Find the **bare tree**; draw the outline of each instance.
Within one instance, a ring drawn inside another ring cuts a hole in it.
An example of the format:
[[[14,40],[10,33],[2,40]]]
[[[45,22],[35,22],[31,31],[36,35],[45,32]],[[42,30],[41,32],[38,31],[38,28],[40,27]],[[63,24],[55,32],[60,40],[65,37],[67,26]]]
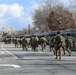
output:
[[[41,32],[48,31],[48,28],[46,18],[46,17],[49,15],[45,13],[47,13],[44,9],[41,8],[37,9],[36,8],[35,13],[33,19],[34,17],[33,21],[34,19],[34,23],[35,27],[36,27],[40,28]],[[48,11],[48,10],[47,9],[47,11]]]
[[[70,6],[69,6],[71,11],[72,11],[73,16],[75,24],[75,29],[76,27],[76,0],[69,0],[70,2]]]
[[[35,27],[38,27],[39,28],[41,32],[45,32],[49,31],[48,23],[46,19],[48,16],[51,10],[52,6],[57,4],[58,0],[45,0],[43,4],[41,5],[36,9],[35,8],[35,13],[33,15],[33,19],[34,23],[33,21]]]
[[[18,30],[14,32],[14,37],[27,34],[28,32],[28,30],[24,28],[22,30]]]
[[[55,6],[57,7],[53,7],[52,10],[49,15],[47,19],[48,21],[48,25],[51,30],[58,30],[67,29],[71,29],[75,28],[75,25],[73,16],[71,12],[67,9],[62,6]]]
[[[67,9],[69,8],[63,8],[65,7],[60,5],[62,4],[59,5],[57,4],[59,4],[58,1],[59,0],[45,0],[45,2],[36,9],[33,15],[34,26],[39,28],[41,32],[45,32],[51,30],[57,30],[68,29],[72,29],[76,27],[75,25],[75,21],[74,18],[75,20],[75,15],[69,10]]]

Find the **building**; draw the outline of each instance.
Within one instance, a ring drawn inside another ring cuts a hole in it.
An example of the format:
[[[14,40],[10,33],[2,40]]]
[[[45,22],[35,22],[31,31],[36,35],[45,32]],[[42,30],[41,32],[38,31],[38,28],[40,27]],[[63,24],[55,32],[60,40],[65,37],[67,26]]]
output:
[[[2,30],[3,33],[14,34],[15,30],[11,27],[3,27]]]

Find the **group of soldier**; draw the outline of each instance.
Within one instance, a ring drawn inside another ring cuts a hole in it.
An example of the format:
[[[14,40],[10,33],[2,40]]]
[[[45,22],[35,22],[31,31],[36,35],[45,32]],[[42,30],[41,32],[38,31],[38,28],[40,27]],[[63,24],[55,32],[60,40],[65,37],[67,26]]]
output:
[[[55,56],[55,59],[58,59],[58,56],[60,61],[61,59],[61,54],[62,56],[61,52],[63,51],[65,55],[65,51],[68,51],[69,55],[70,56],[71,56],[73,45],[73,43],[76,39],[76,38],[71,37],[70,34],[65,35],[67,36],[62,36],[58,30],[57,34],[52,35],[54,36],[42,37],[33,36],[30,38],[23,37],[21,38],[5,38],[4,41],[6,44],[9,43],[13,43],[14,44],[16,48],[20,46],[20,47],[24,48],[22,49],[28,51],[28,48],[32,48],[32,50],[37,51],[38,51],[38,47],[40,44],[43,52],[46,48],[47,51],[46,46],[47,45],[49,45],[50,52],[53,51]]]

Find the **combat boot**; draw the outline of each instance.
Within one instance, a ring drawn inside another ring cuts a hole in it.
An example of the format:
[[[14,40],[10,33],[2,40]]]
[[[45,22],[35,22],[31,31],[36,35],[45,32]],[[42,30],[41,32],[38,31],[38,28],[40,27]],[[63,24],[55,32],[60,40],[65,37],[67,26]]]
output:
[[[59,56],[59,60],[61,60],[61,56]]]
[[[57,55],[55,58],[56,59],[58,59]]]

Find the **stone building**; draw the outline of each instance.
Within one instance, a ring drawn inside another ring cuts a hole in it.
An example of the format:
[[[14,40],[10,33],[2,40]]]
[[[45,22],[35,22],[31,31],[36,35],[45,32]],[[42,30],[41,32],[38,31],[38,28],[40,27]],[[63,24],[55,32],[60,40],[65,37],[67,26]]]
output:
[[[2,30],[3,33],[13,34],[15,31],[12,27],[3,27]]]

